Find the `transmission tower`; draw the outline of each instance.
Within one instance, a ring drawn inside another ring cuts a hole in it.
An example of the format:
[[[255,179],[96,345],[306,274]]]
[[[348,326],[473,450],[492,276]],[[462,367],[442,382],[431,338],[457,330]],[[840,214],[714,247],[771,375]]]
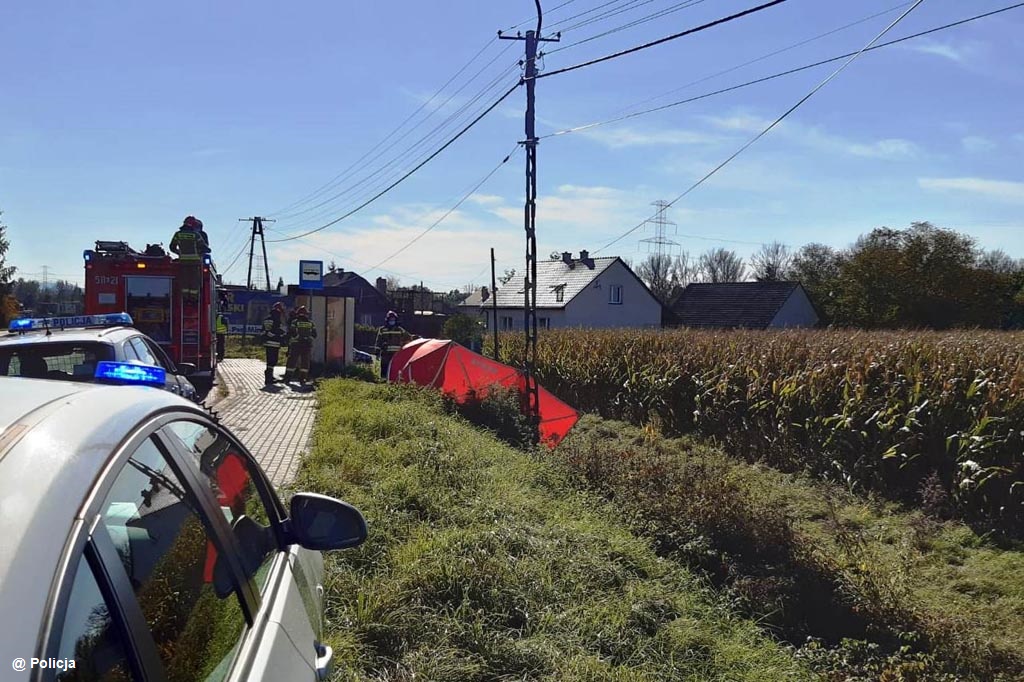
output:
[[[240,222],[252,222],[249,249],[249,256],[247,280],[247,288],[254,289],[254,282],[258,284],[265,281],[265,291],[271,291],[269,267],[267,260],[266,248],[264,236],[264,222],[274,222],[274,220],[256,216],[255,217],[239,219]],[[257,237],[259,242],[260,251],[256,250]]]
[[[668,238],[667,234],[671,229],[672,235],[676,233],[677,224],[667,219],[668,202],[661,200],[651,203],[657,210],[656,215],[645,223],[654,229],[654,236],[639,241],[648,245],[648,253],[654,252],[663,257],[667,251],[671,254],[674,249],[680,246],[678,242]]]

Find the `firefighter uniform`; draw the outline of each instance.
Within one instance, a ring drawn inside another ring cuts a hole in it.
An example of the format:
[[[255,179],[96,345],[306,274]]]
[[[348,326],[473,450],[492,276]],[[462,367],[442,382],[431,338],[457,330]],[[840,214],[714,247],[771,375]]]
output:
[[[295,318],[290,327],[290,333],[289,356],[294,355],[296,376],[299,382],[304,384],[308,380],[312,342],[317,336],[316,326],[310,321],[304,305],[297,310]]]
[[[287,330],[284,325],[284,311],[280,304],[276,304],[267,317],[263,320],[263,343],[266,353],[265,385],[271,385],[274,381],[273,371],[278,361],[280,348],[287,338]]]
[[[286,363],[286,367],[284,377],[284,381],[289,381],[295,377],[296,365],[295,366],[296,354],[291,351],[290,342],[289,338],[289,351]],[[289,331],[289,335],[296,318],[296,309],[292,309],[288,314],[287,320],[287,324]]]
[[[387,323],[379,328],[375,345],[380,354],[381,362],[380,372],[382,378],[388,379],[391,359],[402,347],[412,339],[411,335],[398,324],[396,314],[390,311],[387,316]]]
[[[216,353],[218,361],[223,360],[225,354],[226,336],[229,330],[227,316],[222,313],[218,313],[216,320]]]
[[[180,275],[180,290],[183,296],[194,298],[198,298],[202,277],[202,256],[210,250],[205,238],[205,232],[202,232],[202,223],[195,218],[189,215],[173,237],[169,246],[170,250],[178,255]]]

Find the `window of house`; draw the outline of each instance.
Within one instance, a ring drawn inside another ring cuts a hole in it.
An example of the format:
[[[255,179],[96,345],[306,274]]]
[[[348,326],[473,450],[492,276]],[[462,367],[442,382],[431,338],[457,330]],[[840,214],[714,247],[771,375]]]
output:
[[[360,315],[360,324],[367,326],[373,326],[373,318],[372,314],[364,314],[366,313]]]
[[[538,317],[537,320],[538,327],[542,329],[550,329],[550,317]]]
[[[513,329],[513,318],[510,316],[501,316],[501,330],[505,331],[509,331]]]
[[[609,285],[609,304],[622,304],[623,300],[622,285]]]
[[[563,284],[555,287],[555,291],[556,301],[560,303],[564,302],[565,285]]]

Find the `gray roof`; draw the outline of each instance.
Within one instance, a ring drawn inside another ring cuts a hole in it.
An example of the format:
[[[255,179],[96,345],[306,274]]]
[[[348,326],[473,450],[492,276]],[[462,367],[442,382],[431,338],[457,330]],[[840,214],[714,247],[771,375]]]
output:
[[[616,257],[592,258],[594,264],[593,269],[575,259],[572,267],[561,260],[542,260],[537,263],[537,308],[558,309],[563,308],[615,262],[620,259]],[[497,304],[499,308],[524,308],[524,295],[522,278],[518,276],[507,284],[498,288],[497,295]],[[494,303],[489,298],[486,302],[480,303],[481,292],[478,290],[462,305],[467,306],[490,306]],[[564,288],[562,302],[558,302],[558,288]]]
[[[739,282],[735,283],[705,283],[688,285],[671,306],[675,321],[682,326],[697,327],[766,329],[789,298],[801,285],[797,282]]]

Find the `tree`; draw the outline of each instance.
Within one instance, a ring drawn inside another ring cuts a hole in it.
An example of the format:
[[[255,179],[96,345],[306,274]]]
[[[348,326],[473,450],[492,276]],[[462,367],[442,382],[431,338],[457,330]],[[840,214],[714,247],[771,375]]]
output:
[[[445,322],[443,330],[443,335],[447,338],[468,347],[474,347],[483,339],[483,331],[482,326],[478,320],[472,316],[460,313],[452,316]]]
[[[636,273],[658,299],[663,303],[667,303],[674,287],[673,277],[673,260],[670,255],[659,253],[652,253],[636,267]]]
[[[7,266],[6,261],[7,253],[9,249],[9,242],[6,236],[7,226],[3,224],[2,219],[3,212],[0,210],[0,294],[9,294],[11,285],[16,269],[14,266]]]
[[[400,280],[397,276],[389,275],[386,279],[386,291],[394,291],[399,289],[401,285]]]
[[[513,267],[513,269],[505,269],[503,276],[499,277],[498,280],[502,285],[507,285],[516,275],[516,271]]]
[[[1024,270],[1024,262],[1012,258],[1004,251],[999,249],[988,251],[984,251],[979,254],[977,261],[977,267],[982,270],[989,271],[1001,275],[1014,275]]]
[[[0,325],[5,328],[11,319],[17,315],[19,307],[16,298],[11,295],[13,277],[16,271],[15,267],[6,265],[6,257],[9,247],[9,242],[6,236],[6,227],[0,219]],[[2,218],[2,211],[0,211],[0,218]]]
[[[701,281],[713,283],[739,282],[744,280],[746,272],[743,261],[732,251],[719,247],[702,254],[698,261],[697,267]]]
[[[752,277],[759,282],[775,282],[785,280],[792,258],[790,251],[785,245],[777,241],[764,245],[751,258]]]
[[[822,322],[827,323],[835,320],[836,303],[835,298],[838,294],[839,279],[844,258],[843,254],[826,245],[818,243],[812,243],[804,246],[793,255],[785,274],[785,279],[800,282],[814,305],[823,318]]]

